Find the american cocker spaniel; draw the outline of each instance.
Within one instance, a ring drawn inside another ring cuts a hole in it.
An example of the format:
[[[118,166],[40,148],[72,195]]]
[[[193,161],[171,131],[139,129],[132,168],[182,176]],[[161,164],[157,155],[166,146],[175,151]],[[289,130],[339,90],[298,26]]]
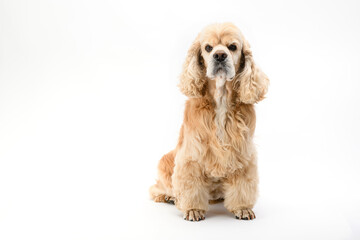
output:
[[[184,213],[184,220],[197,221],[204,219],[209,203],[224,201],[224,206],[239,219],[249,220],[256,218],[252,209],[256,201],[258,192],[257,155],[253,140],[256,118],[254,104],[262,100],[267,91],[269,82],[268,78],[254,62],[249,44],[237,27],[229,23],[209,25],[198,35],[188,51],[181,76],[179,87],[182,93],[189,98],[186,103],[183,122],[176,148],[162,157],[158,166],[158,182],[150,188],[150,196],[156,202],[174,202],[177,208]]]

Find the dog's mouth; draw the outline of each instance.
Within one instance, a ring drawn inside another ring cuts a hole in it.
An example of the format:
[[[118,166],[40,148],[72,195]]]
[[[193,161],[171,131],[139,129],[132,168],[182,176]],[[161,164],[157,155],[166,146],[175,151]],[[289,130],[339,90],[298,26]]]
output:
[[[224,76],[225,77],[227,81],[231,81],[234,77],[231,70],[231,66],[229,66],[229,64],[225,62],[220,62],[222,63],[218,63],[214,64],[213,70],[212,73],[213,78],[216,78],[220,76]]]
[[[226,68],[220,67],[216,68],[218,69],[214,69],[214,75],[225,73],[226,75],[227,71]]]
[[[218,63],[220,62],[215,62],[214,65],[214,71],[217,71],[222,69],[226,69],[227,68],[227,64],[224,62],[222,62]]]
[[[226,81],[232,81],[234,78],[235,74],[235,70],[233,64],[229,61],[218,62],[216,61],[210,61],[209,65],[206,71],[206,74],[209,79],[214,80],[221,78],[222,78]]]

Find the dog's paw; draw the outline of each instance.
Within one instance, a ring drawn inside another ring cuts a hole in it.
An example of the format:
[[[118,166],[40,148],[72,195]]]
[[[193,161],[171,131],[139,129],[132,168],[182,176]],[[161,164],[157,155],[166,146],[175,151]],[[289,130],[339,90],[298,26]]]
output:
[[[156,202],[162,202],[166,203],[175,204],[175,197],[168,196],[163,194],[157,196],[155,196],[153,200]]]
[[[156,196],[152,199],[156,202],[166,202],[165,199],[165,195],[161,194],[161,195]]]
[[[170,204],[175,204],[175,197],[167,196],[165,196],[165,201]]]
[[[254,213],[251,209],[244,209],[240,210],[234,211],[235,217],[237,219],[248,220],[252,220],[256,218],[256,217]]]
[[[191,210],[187,210],[184,216],[184,220],[193,221],[200,221],[205,219],[205,211],[201,210],[197,210],[193,209]]]

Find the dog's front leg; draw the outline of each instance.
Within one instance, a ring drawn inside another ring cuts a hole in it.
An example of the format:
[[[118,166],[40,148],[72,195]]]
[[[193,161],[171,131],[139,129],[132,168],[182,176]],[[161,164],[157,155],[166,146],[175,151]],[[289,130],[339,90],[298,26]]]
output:
[[[209,194],[206,182],[199,163],[195,161],[190,160],[186,160],[180,159],[176,164],[174,169],[174,173],[172,179],[173,188],[176,200],[176,204],[177,208],[183,212],[185,220],[194,221],[199,221],[205,219],[205,213],[208,209]]]
[[[244,169],[239,170],[234,173],[227,178],[224,184],[225,196],[224,205],[229,211],[233,213],[237,219],[250,220],[254,219],[255,215],[252,209],[256,201],[258,192],[257,187],[258,183],[257,168],[256,164],[251,164]]]

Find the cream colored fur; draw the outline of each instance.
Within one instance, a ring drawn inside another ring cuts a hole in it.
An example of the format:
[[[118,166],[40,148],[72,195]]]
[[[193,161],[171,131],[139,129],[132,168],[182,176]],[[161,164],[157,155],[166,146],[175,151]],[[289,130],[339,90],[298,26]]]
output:
[[[253,141],[256,118],[253,104],[263,99],[268,87],[268,77],[255,65],[249,45],[239,30],[233,25],[229,23],[209,25],[197,37],[188,52],[180,79],[179,89],[189,98],[186,103],[183,124],[181,128],[178,144],[174,150],[163,156],[159,163],[157,183],[150,188],[150,195],[153,200],[159,202],[168,202],[175,201],[176,207],[183,212],[185,220],[198,221],[204,219],[210,202],[224,200],[224,206],[239,219],[252,219],[256,217],[252,210],[257,198],[258,186],[257,163],[256,152]],[[226,62],[227,70],[217,72],[213,71],[216,64],[214,60],[214,53],[221,51],[227,54]],[[214,48],[209,53],[206,48],[207,44]],[[229,50],[231,45],[236,45],[236,50]]]

